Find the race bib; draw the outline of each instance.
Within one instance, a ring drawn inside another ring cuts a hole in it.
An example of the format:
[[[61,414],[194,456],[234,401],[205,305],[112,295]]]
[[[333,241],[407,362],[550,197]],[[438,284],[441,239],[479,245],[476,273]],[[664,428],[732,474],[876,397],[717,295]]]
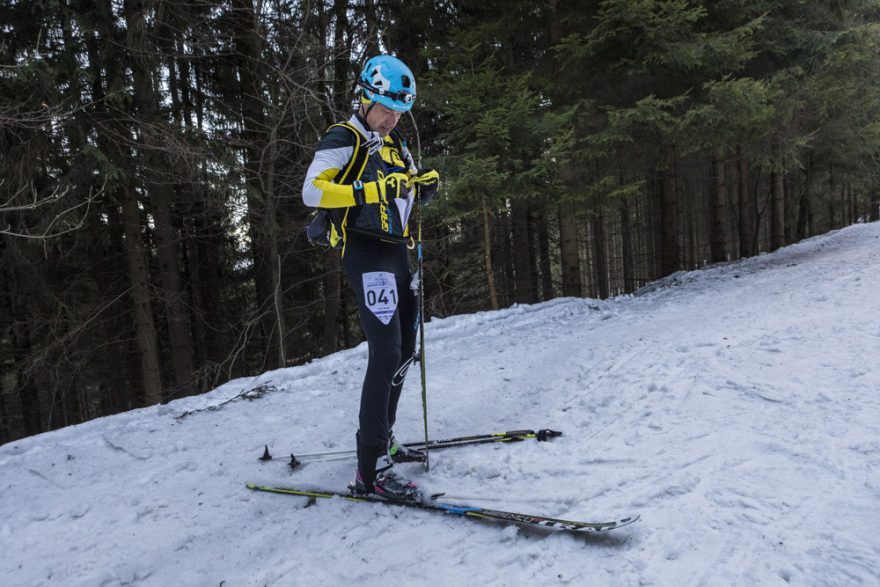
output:
[[[389,272],[372,272],[363,274],[363,282],[365,303],[368,309],[385,325],[390,323],[398,304],[398,295],[395,275]]]

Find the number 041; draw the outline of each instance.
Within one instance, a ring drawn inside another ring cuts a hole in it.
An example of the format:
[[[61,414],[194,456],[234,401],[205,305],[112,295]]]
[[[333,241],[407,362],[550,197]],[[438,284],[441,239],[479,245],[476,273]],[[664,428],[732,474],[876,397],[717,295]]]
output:
[[[377,291],[375,290],[371,290],[367,291],[367,304],[372,307],[378,303],[386,304],[391,303],[395,305],[397,304],[396,296],[396,292],[392,290],[390,292],[383,288]],[[390,299],[388,298],[390,293]]]

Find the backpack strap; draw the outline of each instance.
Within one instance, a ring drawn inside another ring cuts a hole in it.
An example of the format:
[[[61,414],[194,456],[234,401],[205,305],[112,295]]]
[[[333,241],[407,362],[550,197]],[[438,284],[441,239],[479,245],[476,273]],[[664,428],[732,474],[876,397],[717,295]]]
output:
[[[353,153],[351,158],[343,171],[338,178],[337,183],[343,185],[349,185],[361,177],[366,166],[369,156],[368,150],[363,147],[363,137],[359,131],[346,121],[329,126],[328,130],[337,127],[347,128],[354,135],[355,141]]]
[[[395,129],[391,131],[390,136],[402,159],[407,167],[406,171],[409,171],[409,167],[415,168],[415,163],[410,152],[409,151],[407,143],[403,136],[398,130]]]

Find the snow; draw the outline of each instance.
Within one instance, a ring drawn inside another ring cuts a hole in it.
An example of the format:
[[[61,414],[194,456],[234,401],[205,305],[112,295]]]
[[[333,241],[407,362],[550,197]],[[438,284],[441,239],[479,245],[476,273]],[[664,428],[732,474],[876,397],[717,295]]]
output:
[[[400,467],[427,491],[446,491],[452,500],[523,512],[599,522],[638,512],[643,520],[606,534],[583,536],[486,524],[452,516],[334,499],[307,506],[303,498],[249,492],[244,483],[340,488],[353,478],[353,460],[313,462],[291,473],[282,455],[352,448],[366,345],[299,366],[230,382],[209,393],[9,443],[0,448],[0,583],[7,586],[70,585],[486,585],[880,585],[880,370],[876,367],[880,349],[880,223],[857,225],[754,258],[672,276],[634,295],[603,301],[570,298],[429,322],[426,333],[431,437],[549,426],[565,433],[554,441],[471,447],[433,453],[430,473],[413,464]],[[414,368],[407,382],[396,432],[405,441],[423,437],[418,371]],[[265,443],[279,459],[258,463]]]

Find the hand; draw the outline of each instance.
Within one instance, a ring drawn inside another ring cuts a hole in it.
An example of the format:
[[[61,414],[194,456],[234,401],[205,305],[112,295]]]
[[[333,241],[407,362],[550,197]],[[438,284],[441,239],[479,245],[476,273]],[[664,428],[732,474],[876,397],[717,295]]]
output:
[[[390,201],[396,198],[407,198],[412,187],[411,179],[408,174],[401,172],[395,172],[386,176],[381,182],[383,186],[383,200]]]
[[[404,173],[396,172],[388,175],[383,178],[376,181],[361,184],[360,189],[362,196],[362,203],[359,199],[358,194],[359,189],[357,184],[355,184],[355,200],[358,205],[367,204],[376,204],[382,202],[386,203],[396,198],[406,198],[410,185],[410,179],[408,175]]]
[[[429,168],[423,168],[418,171],[417,175],[412,178],[412,182],[416,188],[416,196],[423,205],[427,205],[436,194],[440,183],[440,178],[439,174],[436,170]]]

